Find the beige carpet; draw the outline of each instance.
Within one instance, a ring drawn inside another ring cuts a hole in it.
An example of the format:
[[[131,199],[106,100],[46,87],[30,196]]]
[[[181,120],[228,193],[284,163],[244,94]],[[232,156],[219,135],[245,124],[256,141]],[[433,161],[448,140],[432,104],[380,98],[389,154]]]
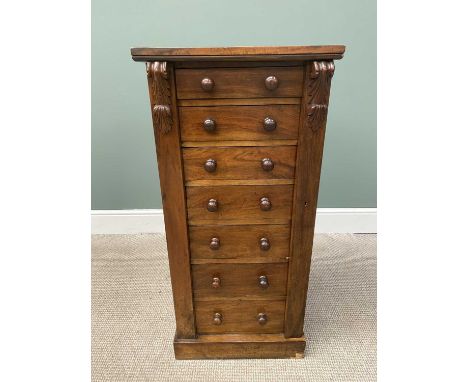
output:
[[[305,335],[309,339],[304,359],[266,360],[236,360],[176,361],[173,356],[172,342],[175,328],[165,243],[163,235],[94,235],[92,242],[92,381],[187,381],[220,382],[243,381],[325,381],[376,381],[376,235],[326,234],[316,235],[305,323]]]

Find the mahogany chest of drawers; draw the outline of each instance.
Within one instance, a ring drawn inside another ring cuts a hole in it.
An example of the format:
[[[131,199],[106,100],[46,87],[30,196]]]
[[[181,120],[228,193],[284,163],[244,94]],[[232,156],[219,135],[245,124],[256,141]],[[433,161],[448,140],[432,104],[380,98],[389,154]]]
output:
[[[294,46],[290,47],[178,48],[132,48],[133,60],[146,62],[147,74],[161,188],[176,321],[174,345],[175,355],[178,359],[220,358],[264,358],[303,357],[305,346],[303,329],[320,173],[331,80],[334,72],[334,60],[342,58],[345,46]]]

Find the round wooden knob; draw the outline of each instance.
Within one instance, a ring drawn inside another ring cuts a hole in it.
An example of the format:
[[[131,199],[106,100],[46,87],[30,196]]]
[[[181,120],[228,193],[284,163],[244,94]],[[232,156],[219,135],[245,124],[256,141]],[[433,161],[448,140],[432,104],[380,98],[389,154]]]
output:
[[[274,165],[273,161],[269,158],[263,158],[261,162],[262,169],[265,171],[269,171],[273,170],[274,166]]]
[[[270,249],[270,243],[268,239],[269,238],[261,238],[260,241],[260,249],[264,251],[266,251]]]
[[[213,276],[212,283],[212,288],[216,289],[219,288],[221,283],[220,278],[215,276],[214,278]]]
[[[206,132],[212,132],[216,130],[216,122],[212,119],[207,119],[203,122],[203,126]]]
[[[213,324],[217,325],[221,325],[222,323],[222,317],[221,313],[214,313],[213,318]]]
[[[276,122],[273,118],[267,117],[264,120],[263,127],[264,125],[264,130],[268,131],[272,131],[276,129]]]
[[[257,316],[257,320],[260,325],[264,325],[266,324],[268,319],[267,320],[267,315],[264,313],[259,313]]]
[[[220,247],[220,242],[219,238],[215,237],[214,236],[211,240],[210,245],[210,249],[214,250],[218,250]]]
[[[272,206],[270,200],[266,197],[262,197],[260,200],[260,206],[261,210],[266,211],[272,210],[271,209]]]
[[[261,275],[263,276],[259,276],[259,286],[264,289],[268,288],[269,285],[267,276]]]
[[[208,92],[213,90],[215,84],[213,80],[209,78],[203,78],[201,82],[201,87],[204,91]]]
[[[265,85],[268,90],[274,90],[278,88],[279,82],[276,76],[268,76],[265,80]]]
[[[207,210],[211,212],[213,212],[217,211],[218,207],[218,203],[216,199],[210,199],[208,202],[207,206]]]
[[[209,159],[205,162],[204,167],[206,171],[211,173],[215,171],[217,167],[217,163],[216,160],[212,159]]]

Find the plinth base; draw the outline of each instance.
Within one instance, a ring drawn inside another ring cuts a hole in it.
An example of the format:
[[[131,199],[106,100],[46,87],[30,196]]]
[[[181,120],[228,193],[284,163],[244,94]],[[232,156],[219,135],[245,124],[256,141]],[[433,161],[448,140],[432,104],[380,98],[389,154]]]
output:
[[[286,338],[281,334],[225,334],[221,335],[201,335],[194,339],[180,339],[176,338],[174,342],[175,359],[224,359],[247,358],[304,358],[305,342],[305,337],[295,338]]]

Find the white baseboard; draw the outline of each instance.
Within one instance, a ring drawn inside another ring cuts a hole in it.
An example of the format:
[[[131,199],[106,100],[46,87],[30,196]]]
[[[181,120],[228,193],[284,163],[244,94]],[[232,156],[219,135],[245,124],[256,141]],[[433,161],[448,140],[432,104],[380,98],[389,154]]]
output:
[[[92,234],[125,234],[148,233],[161,233],[165,231],[163,213],[162,209],[155,209],[151,210],[95,210],[91,212],[92,222],[91,228]],[[315,232],[320,233],[377,233],[377,208],[318,208],[316,221]]]

